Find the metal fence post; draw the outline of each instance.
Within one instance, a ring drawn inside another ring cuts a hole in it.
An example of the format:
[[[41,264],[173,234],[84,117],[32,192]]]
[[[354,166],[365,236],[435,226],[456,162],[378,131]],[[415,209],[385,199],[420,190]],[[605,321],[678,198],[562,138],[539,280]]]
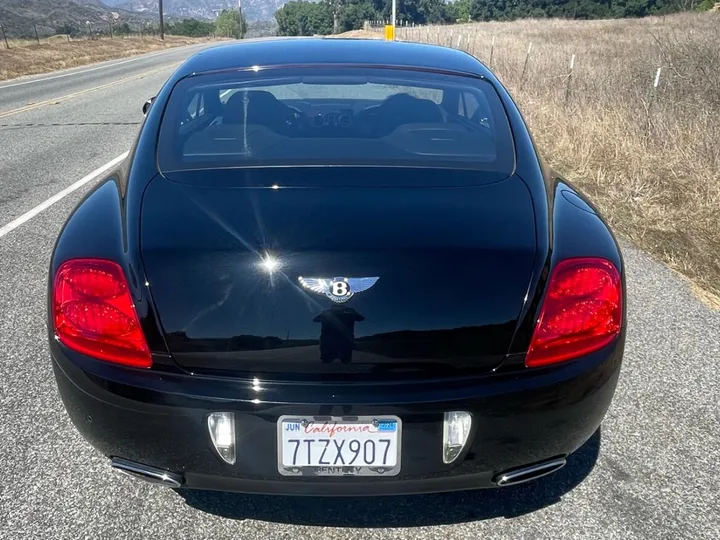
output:
[[[646,111],[646,138],[649,138],[651,134],[652,122],[651,115],[652,107],[656,100],[657,89],[658,89],[662,67],[659,67],[656,72],[654,82],[651,91],[648,103],[645,107]]]

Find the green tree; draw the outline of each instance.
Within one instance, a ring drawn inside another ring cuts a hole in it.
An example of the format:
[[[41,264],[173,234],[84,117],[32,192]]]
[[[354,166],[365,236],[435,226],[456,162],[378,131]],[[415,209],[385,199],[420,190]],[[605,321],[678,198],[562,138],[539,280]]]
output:
[[[433,24],[451,22],[455,22],[457,10],[453,4],[447,3],[443,0],[397,0],[397,14],[398,24],[407,22],[409,24]],[[391,17],[391,0],[364,0],[373,5],[376,12],[376,18],[387,20]]]
[[[115,28],[115,32],[119,35],[126,36],[130,34],[131,33],[131,29],[128,23],[127,22],[123,22]]]
[[[63,34],[73,36],[79,35],[80,31],[77,26],[70,23],[65,23],[60,25],[55,28],[55,34]]]
[[[204,37],[212,35],[216,29],[216,23],[201,21],[194,19],[183,19],[183,20],[172,25],[166,29],[169,34],[186,36],[191,37]]]
[[[446,15],[451,22],[470,22],[472,19],[471,14],[472,0],[457,0],[446,5]]]
[[[340,30],[341,18],[345,9],[345,4],[344,0],[325,0],[332,17],[333,21],[333,28],[332,33],[334,34],[339,33]]]
[[[374,7],[368,0],[347,0],[342,11],[340,19],[339,31],[344,32],[363,28],[364,21],[377,19],[378,17]]]
[[[223,10],[218,17],[216,23],[216,33],[218,36],[239,39],[243,38],[247,30],[247,23],[244,17],[239,11],[233,10]]]
[[[278,24],[278,34],[285,36],[305,36],[318,34],[323,35],[331,34],[333,30],[333,16],[328,4],[325,2],[310,2],[299,0],[295,0],[285,4],[276,12],[275,17]]]
[[[585,19],[616,17],[637,17],[654,14],[661,14],[690,9],[700,1],[703,8],[709,9],[716,0],[450,0],[397,0],[397,12],[398,24],[433,24],[472,21],[506,20],[531,17],[535,18],[554,17]],[[361,28],[365,20],[389,20],[391,12],[391,0],[322,0],[315,2],[296,0],[288,3],[276,13],[280,35],[298,35],[329,34],[335,31],[347,31]]]

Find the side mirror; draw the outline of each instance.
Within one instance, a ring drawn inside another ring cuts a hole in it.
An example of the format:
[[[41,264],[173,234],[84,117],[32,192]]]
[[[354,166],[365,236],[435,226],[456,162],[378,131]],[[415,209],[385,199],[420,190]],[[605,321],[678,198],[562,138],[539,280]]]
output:
[[[147,116],[147,113],[150,107],[156,98],[156,96],[155,96],[144,102],[142,109],[144,117],[145,116]]]

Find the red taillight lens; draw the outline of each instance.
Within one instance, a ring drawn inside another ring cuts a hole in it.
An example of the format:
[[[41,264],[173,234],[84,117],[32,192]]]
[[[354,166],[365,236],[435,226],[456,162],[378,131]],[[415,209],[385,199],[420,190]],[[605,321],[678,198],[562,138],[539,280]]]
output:
[[[52,306],[55,332],[60,342],[69,348],[98,359],[134,367],[149,368],[152,364],[151,356],[135,310],[126,279],[120,266],[115,262],[99,259],[73,259],[62,264],[55,275]]]
[[[557,363],[593,352],[608,344],[619,334],[622,323],[622,285],[618,270],[610,261],[598,258],[576,258],[561,261],[555,268],[550,278],[546,295],[525,362],[527,367],[534,367]]]

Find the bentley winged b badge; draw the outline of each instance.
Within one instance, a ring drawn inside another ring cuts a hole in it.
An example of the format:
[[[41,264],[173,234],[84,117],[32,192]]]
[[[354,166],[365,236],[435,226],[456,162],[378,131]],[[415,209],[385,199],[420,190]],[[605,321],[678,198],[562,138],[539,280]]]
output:
[[[335,303],[343,303],[347,301],[356,294],[369,289],[378,281],[378,277],[349,278],[345,277],[323,278],[307,278],[300,276],[298,279],[299,283],[306,289],[319,294],[323,294]]]

